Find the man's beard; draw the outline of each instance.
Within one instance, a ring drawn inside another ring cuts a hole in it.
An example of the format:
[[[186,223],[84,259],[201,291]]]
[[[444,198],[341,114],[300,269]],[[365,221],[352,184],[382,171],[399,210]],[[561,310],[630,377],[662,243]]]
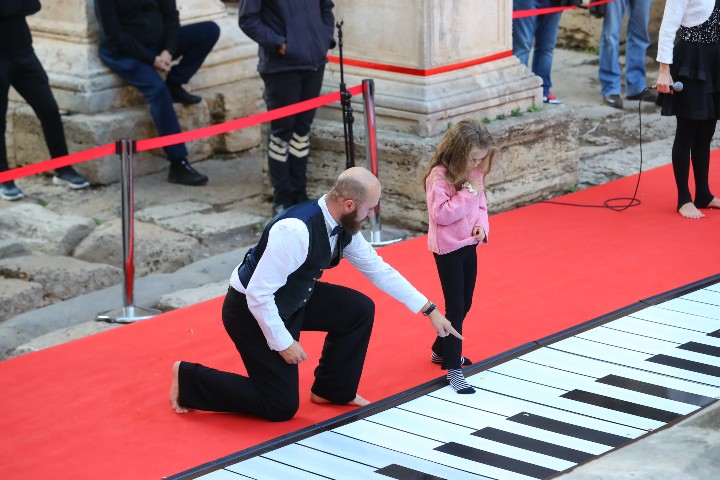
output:
[[[360,231],[365,220],[357,221],[356,219],[357,211],[356,209],[343,215],[340,220],[340,224],[344,230],[353,235],[354,235]]]

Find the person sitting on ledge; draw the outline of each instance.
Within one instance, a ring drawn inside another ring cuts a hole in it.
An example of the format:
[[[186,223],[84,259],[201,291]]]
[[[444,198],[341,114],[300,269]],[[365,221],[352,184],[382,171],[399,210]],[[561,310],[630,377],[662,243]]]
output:
[[[311,402],[363,406],[370,403],[357,393],[374,320],[375,308],[373,301],[365,295],[351,288],[318,281],[325,269],[335,267],[343,256],[376,286],[407,306],[412,312],[425,314],[440,338],[451,334],[463,338],[439,311],[398,272],[381,258],[360,232],[361,225],[373,214],[381,193],[380,183],[372,173],[360,167],[353,167],[340,174],[331,190],[323,197],[293,206],[274,217],[265,228],[257,245],[248,251],[242,264],[232,272],[229,288],[222,309],[223,324],[244,362],[248,376],[216,370],[196,363],[175,362],[169,402],[176,413],[184,413],[192,409],[223,412],[238,412],[274,421],[284,421],[293,418],[299,406],[298,364],[307,360],[308,356],[299,342],[301,331],[321,331],[327,333],[310,395]]]
[[[175,0],[95,0],[95,11],[100,27],[100,57],[105,64],[127,82],[139,89],[149,102],[152,116],[160,137],[182,132],[172,102],[190,105],[201,102],[202,98],[188,92],[183,87],[199,69],[219,38],[220,30],[217,24],[207,21],[181,27]],[[173,183],[188,185],[205,185],[209,178],[195,170],[188,161],[188,152],[184,142],[164,147],[170,166],[168,180]],[[160,74],[166,74],[165,81]]]

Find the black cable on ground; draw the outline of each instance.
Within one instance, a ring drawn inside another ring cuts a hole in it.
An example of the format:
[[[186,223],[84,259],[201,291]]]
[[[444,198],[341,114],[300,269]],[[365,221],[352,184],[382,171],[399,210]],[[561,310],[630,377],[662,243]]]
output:
[[[605,200],[602,205],[584,204],[547,200],[540,202],[550,204],[567,206],[589,208],[606,208],[615,211],[620,212],[632,207],[640,206],[641,202],[637,197],[642,171],[643,163],[642,140],[642,121],[641,108],[644,95],[650,90],[647,86],[641,93],[638,102],[639,132],[639,144],[640,160],[638,176],[633,195],[632,197],[618,197]],[[628,201],[623,205],[614,205],[614,203]]]

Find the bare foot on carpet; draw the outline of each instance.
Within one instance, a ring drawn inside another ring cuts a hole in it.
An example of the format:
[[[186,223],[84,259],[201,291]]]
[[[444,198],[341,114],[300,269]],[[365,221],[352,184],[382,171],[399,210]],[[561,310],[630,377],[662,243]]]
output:
[[[693,203],[688,202],[680,207],[678,211],[683,218],[696,219],[703,218],[705,215],[698,210]],[[718,199],[714,199],[712,203]]]
[[[361,407],[370,404],[370,402],[359,395],[356,395],[355,399],[354,399],[346,404],[348,405]],[[332,402],[323,398],[311,392],[310,398],[311,402],[318,404],[327,404]]]
[[[719,199],[716,197],[715,196],[711,202],[710,202],[706,208],[713,208],[720,209],[720,199]]]
[[[171,406],[176,413],[180,414],[189,412],[191,409],[183,407],[179,404],[179,383],[178,376],[180,361],[178,361],[173,364],[172,370],[173,372],[173,378],[170,391],[169,398]]]

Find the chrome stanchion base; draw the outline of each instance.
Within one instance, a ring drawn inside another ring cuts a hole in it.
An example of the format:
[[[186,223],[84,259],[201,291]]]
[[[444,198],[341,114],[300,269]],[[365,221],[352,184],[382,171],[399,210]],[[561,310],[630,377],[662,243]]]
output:
[[[132,323],[138,321],[147,319],[162,313],[161,311],[155,309],[132,306],[126,306],[97,314],[96,321],[104,321],[112,323]]]
[[[380,247],[396,243],[405,240],[408,236],[400,230],[384,227],[378,231],[373,231],[369,229],[363,229],[361,232],[367,241],[374,247]]]

